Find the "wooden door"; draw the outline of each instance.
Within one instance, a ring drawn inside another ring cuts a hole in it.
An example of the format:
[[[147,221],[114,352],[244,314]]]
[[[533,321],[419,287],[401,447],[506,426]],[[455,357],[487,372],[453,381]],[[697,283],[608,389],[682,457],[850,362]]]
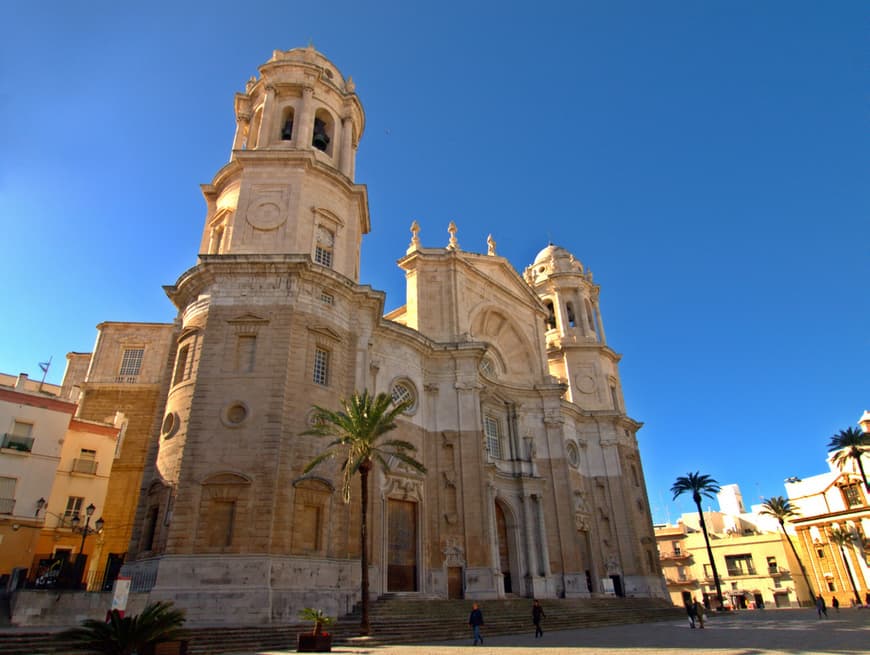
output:
[[[388,591],[417,591],[417,508],[416,503],[396,500],[388,500],[388,574],[387,587]]]

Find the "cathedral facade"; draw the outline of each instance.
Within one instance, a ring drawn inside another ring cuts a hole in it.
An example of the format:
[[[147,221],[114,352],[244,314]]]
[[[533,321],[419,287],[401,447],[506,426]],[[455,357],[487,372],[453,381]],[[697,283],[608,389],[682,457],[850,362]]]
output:
[[[348,505],[341,500],[339,463],[302,472],[326,443],[302,434],[311,426],[312,404],[333,408],[356,391],[387,392],[412,404],[391,436],[414,444],[426,475],[398,467],[373,473],[369,513],[370,577],[373,597],[393,591],[445,598],[582,597],[599,594],[665,596],[636,437],[641,424],[627,416],[622,398],[617,353],[607,345],[599,303],[599,285],[568,250],[548,244],[520,276],[490,240],[483,254],[463,250],[452,223],[444,247],[423,246],[418,225],[412,224],[408,249],[398,262],[407,279],[406,305],[384,315],[384,295],[359,281],[361,239],[371,228],[365,186],[355,183],[355,157],[366,120],[352,81],[311,46],[274,54],[235,98],[236,129],[230,160],[203,189],[207,210],[197,264],[165,290],[179,312],[156,345],[163,372],[152,384],[157,402],[124,571],[155,599],[171,599],[186,610],[192,623],[292,622],[302,606],[323,607],[330,615],[343,614],[359,599],[359,488]],[[83,384],[83,407],[99,385]]]

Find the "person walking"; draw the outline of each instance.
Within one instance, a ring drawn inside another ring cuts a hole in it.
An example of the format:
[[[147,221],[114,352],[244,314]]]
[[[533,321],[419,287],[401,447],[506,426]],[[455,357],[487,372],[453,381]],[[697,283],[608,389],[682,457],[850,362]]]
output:
[[[835,610],[836,613],[839,613],[839,609],[840,605],[837,597],[833,595],[832,600],[832,606]]]
[[[542,637],[543,635],[543,631],[541,627],[541,620],[545,615],[543,608],[539,600],[535,599],[533,603],[532,614],[533,622],[535,626],[535,638]]]
[[[480,628],[484,623],[483,614],[479,607],[478,603],[473,603],[472,610],[470,614],[468,622],[472,629],[473,637],[473,645],[483,644],[483,638],[480,632]]]
[[[694,629],[696,627],[695,622],[696,617],[695,606],[694,600],[690,599],[684,603],[690,625],[690,628]]]
[[[698,602],[696,599],[694,602],[694,610],[699,626],[698,624],[699,629],[704,629],[704,619],[706,610],[702,602]]]
[[[825,601],[823,596],[819,595],[816,599],[816,606],[818,618],[821,619],[823,615],[827,619],[827,611]]]

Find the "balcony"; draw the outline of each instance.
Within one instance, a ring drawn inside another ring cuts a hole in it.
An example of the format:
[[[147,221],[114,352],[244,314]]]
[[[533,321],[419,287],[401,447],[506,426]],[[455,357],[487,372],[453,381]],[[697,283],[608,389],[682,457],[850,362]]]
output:
[[[728,577],[740,577],[753,576],[757,575],[757,574],[753,566],[749,568],[726,568]]]
[[[4,433],[0,448],[22,452],[31,452],[34,441],[34,437],[25,437],[7,433]]]
[[[685,551],[678,550],[676,551],[661,551],[659,554],[659,558],[661,561],[676,560],[682,560],[687,559],[691,556],[689,552]]]
[[[687,576],[688,577],[678,578],[680,577],[675,578],[668,576],[666,579],[667,584],[676,586],[687,585],[695,585],[698,581],[696,578]]]
[[[788,575],[789,571],[783,568],[774,566],[773,567],[769,567],[767,573],[771,576],[775,576]]]
[[[0,514],[14,514],[15,498],[0,498]]]
[[[85,459],[77,458],[73,460],[71,472],[76,473],[90,475],[96,475],[97,469],[97,461],[92,459]]]

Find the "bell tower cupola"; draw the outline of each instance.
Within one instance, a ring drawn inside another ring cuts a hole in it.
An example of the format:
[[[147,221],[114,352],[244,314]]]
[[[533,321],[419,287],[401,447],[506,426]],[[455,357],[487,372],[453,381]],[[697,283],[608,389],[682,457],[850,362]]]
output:
[[[548,363],[551,374],[567,383],[569,387],[569,399],[585,409],[623,411],[618,365],[620,356],[607,346],[599,302],[600,287],[594,283],[592,273],[566,249],[551,244],[539,252],[533,264],[526,268],[523,276],[540,298],[546,309],[545,328]]]
[[[366,187],[354,183],[356,153],[366,119],[352,79],[346,77],[324,56],[311,46],[287,51],[275,50],[272,56],[247,83],[243,93],[236,93],[234,105],[236,124],[230,160],[203,189],[208,208],[200,249],[200,255],[306,255],[317,265],[328,267],[358,282],[360,240],[370,229]]]

